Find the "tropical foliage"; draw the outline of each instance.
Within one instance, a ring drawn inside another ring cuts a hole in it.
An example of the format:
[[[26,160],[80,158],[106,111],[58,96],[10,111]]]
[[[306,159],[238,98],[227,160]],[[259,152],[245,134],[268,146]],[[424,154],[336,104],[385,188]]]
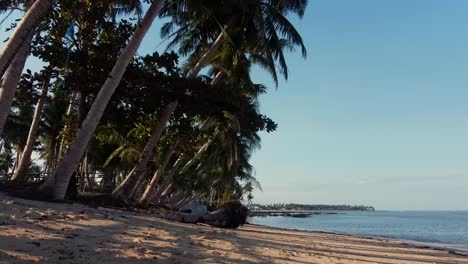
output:
[[[8,15],[9,10],[25,10],[25,18],[36,14],[30,51],[24,56],[33,56],[43,61],[44,68],[38,72],[24,71],[13,92],[15,96],[8,111],[4,113],[8,118],[1,134],[0,171],[4,180],[14,180],[20,184],[24,182],[43,182],[38,190],[44,194],[57,199],[65,198],[60,188],[68,189],[68,194],[75,194],[72,190],[110,193],[127,203],[146,207],[153,204],[177,208],[196,200],[212,205],[234,199],[251,201],[253,188],[261,188],[256,178],[250,158],[253,152],[260,147],[260,132],[274,132],[278,124],[259,112],[259,98],[268,88],[251,80],[251,67],[256,64],[267,70],[277,85],[279,76],[289,78],[285,52],[299,48],[304,57],[306,52],[301,36],[288,19],[292,14],[302,17],[307,5],[307,0],[220,0],[163,1],[111,0],[89,1],[61,0],[51,1],[44,16],[31,6],[29,1],[0,1],[1,16]],[[161,35],[168,43],[166,51],[149,54],[136,54],[138,47],[157,14],[167,22],[161,27]],[[18,50],[5,45],[0,58],[8,68],[2,78],[12,69],[4,54],[19,57]],[[21,23],[12,27],[12,33],[21,34]],[[0,104],[9,100],[0,92]],[[206,67],[205,75],[198,74]]]

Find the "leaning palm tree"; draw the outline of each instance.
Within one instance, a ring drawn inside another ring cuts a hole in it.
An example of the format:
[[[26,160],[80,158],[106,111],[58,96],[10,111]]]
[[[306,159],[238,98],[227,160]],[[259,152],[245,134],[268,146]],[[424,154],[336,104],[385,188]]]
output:
[[[163,112],[155,128],[154,128],[150,138],[148,142],[143,150],[141,155],[136,165],[119,187],[114,190],[113,195],[125,199],[127,199],[130,194],[135,187],[135,184],[141,180],[143,174],[145,173],[147,165],[153,155],[153,151],[158,143],[162,133],[164,129],[172,114],[177,106],[177,101],[168,104],[168,105]]]
[[[28,10],[16,29],[11,36],[3,48],[0,54],[0,76],[4,77],[3,76],[6,70],[23,44],[28,39],[30,35],[34,33],[35,29],[44,17],[49,11],[53,4],[57,0],[36,0]]]
[[[4,79],[0,85],[0,135],[2,134],[4,126],[10,110],[16,90],[17,85],[20,79],[27,59],[30,51],[31,45],[32,40],[35,32],[34,27],[24,38],[23,42],[21,43],[19,47],[5,71]],[[25,6],[29,9],[33,1],[26,1]]]
[[[235,48],[247,47],[260,63],[266,67],[273,75],[277,83],[274,55],[279,62],[283,74],[287,79],[287,66],[284,58],[283,51],[287,46],[291,48],[297,45],[301,46],[304,57],[306,52],[300,35],[284,16],[287,12],[292,11],[302,16],[308,1],[295,0],[294,4],[263,0],[255,1],[232,0],[218,1],[195,1],[179,0],[165,6],[162,12],[162,17],[169,17],[173,19],[164,25],[161,31],[163,37],[170,36],[175,26],[180,28],[173,34],[174,38],[170,43],[169,47],[180,45],[179,51],[183,55],[193,52],[189,60],[190,69],[187,73],[187,78],[195,78],[203,68],[207,66],[224,44],[228,45],[232,44],[225,41],[230,31],[243,41]],[[159,137],[153,136],[147,144],[147,157],[142,157],[135,167],[138,170],[133,170],[127,177],[121,186],[114,191],[115,195],[125,199],[131,189],[138,183],[149,160],[149,156],[156,146]],[[245,36],[243,30],[239,31],[239,28],[243,29],[246,24],[251,27]],[[275,19],[265,15],[265,12],[273,13],[280,18]],[[175,100],[172,104],[172,113],[176,108],[179,101]],[[281,30],[279,35],[285,35],[286,39],[278,39],[277,29]],[[256,25],[260,23],[267,24],[267,29]],[[252,36],[252,32],[256,32],[260,29],[260,34]],[[213,83],[217,82],[221,78],[214,78]],[[155,135],[160,134],[159,130],[154,130]]]
[[[163,10],[162,15],[173,19],[162,26],[161,35],[171,39],[167,48],[177,47],[181,55],[189,57],[186,69],[191,72],[198,72],[210,63],[216,52],[228,43],[234,50],[242,50],[253,62],[258,64],[270,72],[276,83],[278,80],[276,70],[278,64],[281,74],[287,79],[287,66],[284,54],[284,49],[293,49],[298,45],[301,49],[302,55],[306,57],[306,50],[300,35],[286,17],[290,13],[303,17],[307,4],[307,0],[294,0],[290,1],[274,0],[226,0],[222,1],[212,0],[177,1],[177,4],[169,5]]]
[[[59,149],[60,133],[64,126],[66,118],[65,114],[68,106],[68,97],[66,91],[58,89],[56,89],[53,93],[52,97],[44,107],[43,112],[41,126],[41,130],[43,133],[41,136],[41,142],[44,148],[43,158],[46,160],[44,172],[48,173],[52,172],[56,165],[59,155]]]
[[[128,43],[126,47],[119,56],[112,70],[93,103],[87,115],[69,148],[66,154],[57,167],[54,173],[46,179],[40,190],[50,195],[55,199],[61,200],[65,198],[65,194],[71,177],[78,165],[80,160],[83,155],[90,140],[102,116],[107,105],[121,80],[126,69],[140,45],[144,37],[150,28],[162,7],[165,1],[163,0],[155,0],[152,3]]]
[[[25,147],[23,152],[18,163],[18,166],[13,175],[11,181],[22,182],[27,180],[27,174],[29,167],[34,146],[38,135],[39,125],[44,104],[47,98],[51,76],[52,74],[50,69],[46,69],[43,75],[41,94],[36,105],[30,129],[28,135]]]
[[[4,80],[1,85],[0,92],[0,135],[1,135],[6,119],[10,111],[12,101],[16,91],[16,87],[24,68],[25,63],[28,57],[31,46],[31,42],[35,33],[35,29],[41,20],[54,1],[48,1],[51,3],[46,3],[42,1],[27,0],[24,4],[28,10],[33,10],[33,8],[46,8],[46,10],[41,9],[43,14],[35,20],[36,22],[35,26],[30,30],[28,34],[24,35],[18,49],[4,72],[0,76],[4,76]],[[141,2],[137,0],[117,0],[109,2],[111,14],[128,13],[134,12],[139,16],[141,13]],[[25,23],[28,18],[28,12],[23,20]],[[5,46],[2,52],[6,52],[7,46]],[[17,45],[12,43],[8,42],[7,45]],[[17,32],[11,37],[14,38]],[[19,27],[16,31],[21,31]],[[40,3],[39,7],[35,6]],[[34,6],[30,6],[34,3]]]
[[[156,188],[162,177],[165,173],[165,170],[169,163],[172,157],[175,152],[176,147],[180,144],[180,138],[177,138],[174,143],[170,146],[159,165],[158,169],[156,171],[145,189],[144,193],[141,196],[138,202],[140,206],[147,207],[153,199],[156,192]]]
[[[0,85],[0,136],[2,133],[11,108],[16,91],[16,88],[19,81],[29,53],[30,52],[32,37],[33,39],[33,33],[31,33],[25,38],[27,38],[21,46],[8,68]]]

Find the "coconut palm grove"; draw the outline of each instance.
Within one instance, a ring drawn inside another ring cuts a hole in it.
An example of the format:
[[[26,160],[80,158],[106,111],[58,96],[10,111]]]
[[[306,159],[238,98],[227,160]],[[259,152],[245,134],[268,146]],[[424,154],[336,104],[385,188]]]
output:
[[[251,69],[255,64],[268,72],[276,84],[280,78],[288,79],[288,70],[285,52],[296,51],[306,57],[306,51],[301,36],[289,19],[293,16],[303,17],[307,5],[307,0],[184,0],[178,1],[99,0],[46,0],[8,1],[0,1],[1,17],[20,12],[22,17],[7,29],[9,37],[4,43],[0,57],[1,88],[0,93],[0,131],[1,143],[0,170],[3,188],[32,198],[56,200],[103,199],[134,208],[164,207],[176,210],[196,200],[212,209],[228,201],[250,202],[254,188],[261,188],[249,160],[252,152],[260,146],[259,131],[274,132],[278,125],[259,111],[258,96],[278,87],[268,87],[252,81]],[[137,54],[140,44],[150,30],[158,30],[166,46],[163,53]],[[24,65],[32,56],[41,61],[42,69],[34,73]],[[159,21],[161,26],[150,27]]]
[[[463,1],[314,1],[313,16],[306,0],[0,0],[0,107],[0,264],[45,263],[49,264],[218,263],[313,263],[317,264],[394,263],[468,263],[468,210],[447,211],[462,204],[461,191],[467,181],[462,159],[466,156],[465,140],[461,140],[466,114],[463,103],[467,83],[462,61],[468,38],[462,38],[468,7]],[[403,204],[408,209],[417,201],[423,205],[418,211],[382,210],[381,204]],[[299,93],[290,90],[280,98],[266,94],[290,86],[304,88]],[[262,137],[269,148],[266,159],[257,154]],[[315,52],[313,65],[308,62],[306,44]],[[273,205],[262,201],[262,182]],[[262,114],[260,103],[275,118]],[[444,204],[440,211],[423,211]],[[254,165],[260,170],[257,181]]]

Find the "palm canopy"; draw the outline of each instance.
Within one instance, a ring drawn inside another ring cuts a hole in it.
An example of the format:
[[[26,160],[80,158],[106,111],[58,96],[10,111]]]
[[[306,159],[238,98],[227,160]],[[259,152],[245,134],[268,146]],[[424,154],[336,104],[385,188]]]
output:
[[[110,4],[109,2],[111,9],[112,7],[111,12],[118,15],[121,14],[129,14],[133,13],[139,16],[140,18],[143,13],[142,2],[144,1],[138,0],[111,0]]]
[[[171,18],[171,20],[163,25],[161,32],[162,37],[170,39],[168,48],[178,47],[179,53],[183,56],[188,56],[188,61],[186,67],[193,67],[200,57],[208,48],[213,41],[224,29],[228,39],[222,45],[230,45],[237,50],[241,50],[251,61],[260,65],[270,73],[277,84],[278,80],[278,69],[283,78],[288,79],[288,68],[284,54],[285,50],[293,50],[298,46],[304,58],[307,53],[302,38],[299,33],[288,19],[288,15],[293,14],[298,15],[301,19],[304,14],[307,4],[307,0],[295,0],[291,1],[281,0],[190,0],[174,0],[169,2],[162,11],[161,16]]]

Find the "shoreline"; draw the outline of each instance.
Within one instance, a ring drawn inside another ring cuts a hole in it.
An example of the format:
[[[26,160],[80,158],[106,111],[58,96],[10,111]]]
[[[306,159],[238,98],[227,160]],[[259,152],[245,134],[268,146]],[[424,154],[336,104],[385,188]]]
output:
[[[459,251],[463,253],[468,255],[468,243],[460,242],[452,242],[432,241],[428,240],[424,241],[420,241],[411,239],[407,239],[398,237],[394,237],[382,235],[371,235],[352,233],[343,232],[337,231],[329,231],[315,230],[294,228],[280,227],[276,226],[264,225],[261,223],[257,223],[253,225],[256,225],[271,228],[275,228],[287,230],[291,230],[305,232],[315,232],[327,234],[338,235],[353,236],[362,238],[375,239],[380,239],[398,241],[415,245],[415,246],[428,247],[432,248],[436,250],[444,250]],[[267,216],[249,215],[246,222],[249,222],[249,218],[261,219],[265,217],[292,217],[290,216],[277,215],[271,216]],[[458,211],[422,211],[425,212],[460,212]],[[332,215],[333,214],[339,214],[339,211],[333,211]],[[393,211],[381,210],[381,212],[391,212]],[[328,211],[322,214],[330,214]]]
[[[381,236],[369,236],[356,234],[335,232],[323,231],[316,230],[294,229],[283,228],[264,225],[259,224],[247,223],[248,225],[261,227],[271,229],[275,229],[283,231],[292,231],[309,233],[314,234],[324,234],[342,236],[346,236],[364,239],[368,239],[373,240],[371,239],[382,241],[391,241],[396,242],[405,243],[411,246],[417,247],[423,249],[430,249],[444,251],[449,251],[454,254],[458,254],[468,257],[468,249],[447,247],[441,245],[449,245],[451,244],[424,242],[394,238]],[[436,246],[439,244],[440,246]]]
[[[149,214],[91,207],[75,204],[51,203],[15,198],[0,192],[0,264],[45,263],[197,263],[312,263],[320,264],[339,263],[343,264],[360,263],[410,264],[419,263],[468,263],[468,255],[453,251],[436,249],[398,241],[321,232],[292,230],[247,224],[238,229],[221,229],[202,224],[186,224],[165,220]]]

